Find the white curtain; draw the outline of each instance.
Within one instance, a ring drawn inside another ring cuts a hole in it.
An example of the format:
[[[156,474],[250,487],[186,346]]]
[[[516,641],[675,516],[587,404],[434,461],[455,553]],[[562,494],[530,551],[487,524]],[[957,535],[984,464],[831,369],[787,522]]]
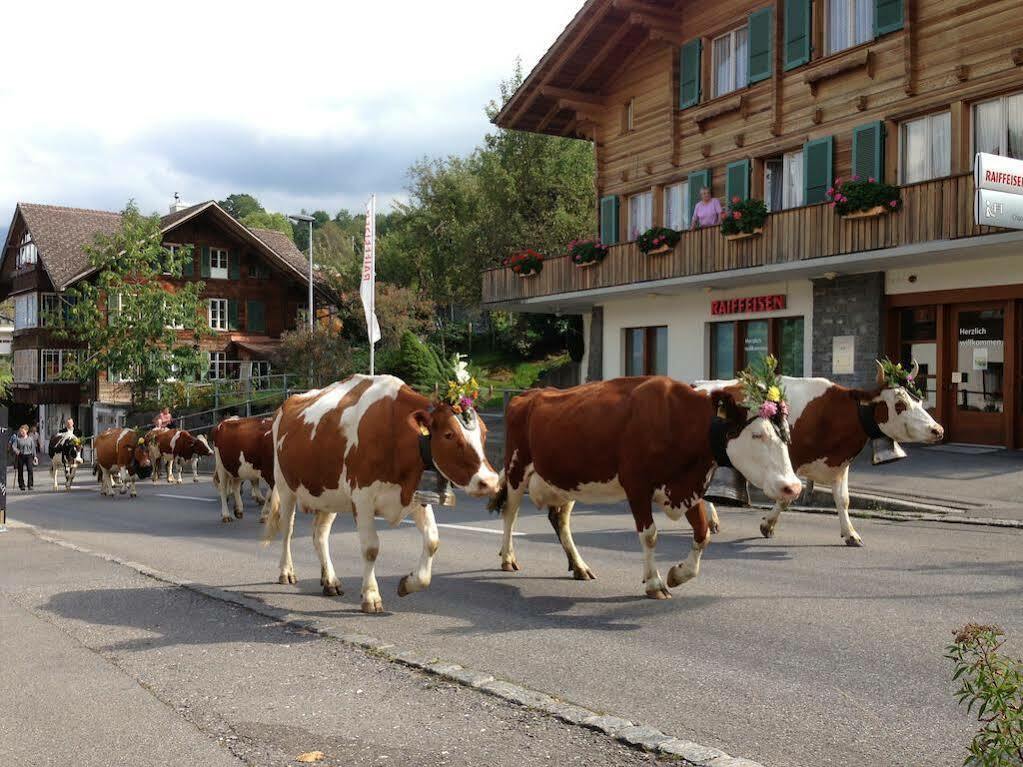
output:
[[[928,170],[930,151],[928,140],[928,122],[925,118],[906,123],[904,127],[903,177],[902,182],[908,184],[924,180],[928,177]]]
[[[975,127],[974,133],[975,139],[975,151],[996,154],[1002,154],[1001,140],[1003,128],[1001,100],[996,99],[976,105],[974,109]]]
[[[1023,94],[1006,98],[1005,105],[1007,124],[1007,155],[1016,159],[1023,159]]]
[[[634,240],[640,235],[652,227],[652,192],[640,193],[629,198],[629,239]]]
[[[746,87],[748,83],[748,28],[744,27],[735,31],[734,36],[735,40],[733,57],[735,64],[734,70],[735,74],[735,78],[731,89],[738,89]]]
[[[681,230],[685,228],[685,212],[688,206],[687,202],[688,192],[686,183],[678,183],[666,187],[664,191],[664,226],[676,230]]]
[[[798,151],[784,155],[784,172],[783,207],[787,209],[804,205],[803,190],[803,153]]]
[[[859,45],[873,39],[874,12],[874,0],[852,0],[856,3],[855,12],[855,35],[851,45]]]
[[[830,0],[828,8],[828,42],[827,51],[831,53],[841,50],[849,46],[850,35],[849,30],[850,12],[849,5],[852,0]]]
[[[931,150],[931,164],[929,178],[938,178],[949,175],[951,171],[951,116],[949,112],[930,116]]]
[[[731,38],[728,34],[715,40],[713,46],[714,88],[714,96],[719,96],[731,91]]]

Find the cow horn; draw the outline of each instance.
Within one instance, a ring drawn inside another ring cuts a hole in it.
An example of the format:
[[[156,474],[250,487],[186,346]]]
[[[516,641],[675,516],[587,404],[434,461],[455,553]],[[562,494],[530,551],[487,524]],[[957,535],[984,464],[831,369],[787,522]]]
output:
[[[912,361],[912,368],[910,374],[911,379],[915,380],[917,375],[919,371],[919,364],[914,358]]]
[[[885,383],[885,375],[884,368],[882,364],[879,360],[875,360],[877,367],[877,384],[882,385]]]

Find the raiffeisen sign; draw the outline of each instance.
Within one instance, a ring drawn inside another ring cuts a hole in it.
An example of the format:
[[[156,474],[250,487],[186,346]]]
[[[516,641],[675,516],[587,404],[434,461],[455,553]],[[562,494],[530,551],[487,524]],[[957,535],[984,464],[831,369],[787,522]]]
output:
[[[977,153],[975,160],[975,222],[980,225],[1019,229],[1023,229],[1023,161],[985,153]]]

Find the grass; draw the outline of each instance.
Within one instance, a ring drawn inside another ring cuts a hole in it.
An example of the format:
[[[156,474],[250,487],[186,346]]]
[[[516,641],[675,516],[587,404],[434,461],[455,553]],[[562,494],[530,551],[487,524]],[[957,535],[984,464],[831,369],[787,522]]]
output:
[[[525,361],[508,357],[498,352],[487,352],[473,355],[472,362],[473,369],[478,369],[477,379],[481,387],[481,407],[501,407],[503,403],[502,389],[527,389],[535,385],[540,376],[547,371],[562,367],[570,362],[568,353],[550,355],[542,359]]]

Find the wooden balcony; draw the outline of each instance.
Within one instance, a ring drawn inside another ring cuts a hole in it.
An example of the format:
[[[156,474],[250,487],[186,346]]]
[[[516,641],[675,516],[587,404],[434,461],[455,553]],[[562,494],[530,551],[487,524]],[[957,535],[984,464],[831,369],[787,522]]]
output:
[[[829,205],[821,204],[782,211],[770,215],[761,236],[734,242],[726,240],[717,228],[685,232],[672,254],[644,256],[634,242],[615,245],[601,264],[580,270],[565,256],[548,259],[541,274],[525,279],[502,267],[483,272],[482,304],[496,309],[506,303],[659,280],[699,275],[722,274],[735,270],[769,266],[936,241],[973,237],[1005,230],[974,225],[974,187],[971,173],[902,187],[903,210],[871,219],[842,220]]]

